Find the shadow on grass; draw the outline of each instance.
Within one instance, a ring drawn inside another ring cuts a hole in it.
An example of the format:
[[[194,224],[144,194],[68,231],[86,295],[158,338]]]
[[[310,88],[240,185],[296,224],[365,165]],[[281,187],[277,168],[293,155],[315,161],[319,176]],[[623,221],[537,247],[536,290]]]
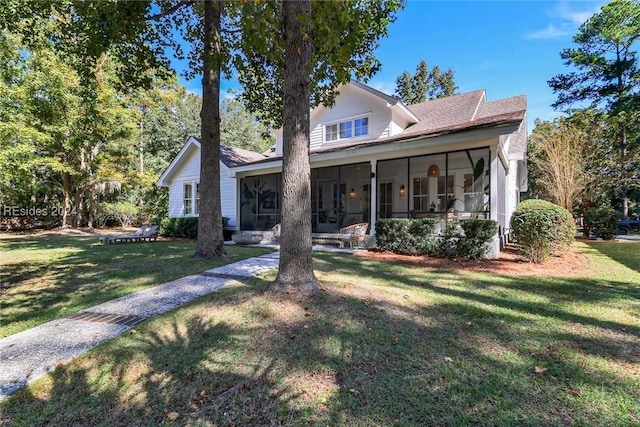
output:
[[[9,255],[0,264],[0,289],[3,301],[2,324],[0,328],[0,336],[11,334],[42,323],[127,294],[253,256],[258,256],[272,251],[258,248],[226,248],[231,258],[227,260],[204,260],[191,258],[195,250],[195,243],[185,241],[164,241],[109,245],[99,245],[97,237],[35,236],[5,237],[0,240],[1,253]],[[12,261],[12,253],[24,260]]]
[[[640,273],[640,242],[613,241],[611,242],[591,242],[587,243],[588,247],[621,264],[631,269],[636,272]]]
[[[376,269],[356,258],[322,255],[317,263],[318,271],[350,268],[343,283],[324,283],[325,291],[312,294],[291,295],[266,292],[267,281],[252,280],[201,299],[186,307],[138,326],[138,331],[110,342],[68,366],[59,369],[48,379],[53,385],[35,385],[12,396],[3,405],[7,422],[13,425],[156,425],[167,421],[173,411],[179,416],[173,425],[359,425],[633,425],[640,422],[638,374],[624,374],[620,366],[638,366],[638,328],[626,329],[615,320],[592,319],[562,307],[518,300],[527,298],[539,285],[545,293],[544,281],[525,285],[520,278],[502,278],[498,286],[512,292],[513,297],[486,295],[496,287],[489,281],[473,281],[460,276],[454,285],[440,285],[430,273],[414,273],[411,268],[382,264]],[[355,288],[359,280],[377,283],[360,297],[344,289],[344,282]],[[579,284],[559,279],[547,286],[562,295]],[[606,292],[593,301],[619,301],[619,292],[607,297]],[[399,294],[399,302],[388,296]]]

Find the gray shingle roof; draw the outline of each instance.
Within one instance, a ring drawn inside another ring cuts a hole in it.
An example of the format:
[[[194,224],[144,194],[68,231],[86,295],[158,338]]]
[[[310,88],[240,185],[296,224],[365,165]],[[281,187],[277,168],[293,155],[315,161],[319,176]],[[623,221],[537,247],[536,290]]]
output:
[[[220,146],[220,160],[228,167],[235,167],[267,159],[269,156],[244,149],[233,147],[222,144]],[[201,138],[193,137],[200,143],[201,143]]]
[[[412,105],[407,107],[415,116],[419,118],[419,122],[406,128],[402,133],[390,137],[355,143],[347,141],[342,144],[312,150],[312,154],[329,152],[350,150],[361,147],[392,143],[422,137],[430,137],[497,126],[521,124],[519,131],[515,132],[511,140],[510,153],[523,153],[526,148],[526,113],[526,96],[522,95],[487,103],[484,89],[456,95]],[[250,163],[265,161],[280,157],[255,153],[249,151],[227,147],[231,151],[227,154],[221,149],[221,159],[227,166],[232,167]]]

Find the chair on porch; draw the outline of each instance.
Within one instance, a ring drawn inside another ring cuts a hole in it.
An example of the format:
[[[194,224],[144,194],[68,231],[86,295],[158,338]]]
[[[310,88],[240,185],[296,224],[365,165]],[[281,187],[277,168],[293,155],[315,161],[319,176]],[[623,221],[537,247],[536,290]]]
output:
[[[340,229],[339,233],[340,235],[340,240],[339,245],[342,249],[347,241],[352,249],[355,242],[357,248],[359,243],[364,241],[367,231],[369,224],[367,223],[357,223]]]
[[[279,242],[281,234],[281,225],[282,224],[278,223],[272,229],[274,240],[277,242]]]

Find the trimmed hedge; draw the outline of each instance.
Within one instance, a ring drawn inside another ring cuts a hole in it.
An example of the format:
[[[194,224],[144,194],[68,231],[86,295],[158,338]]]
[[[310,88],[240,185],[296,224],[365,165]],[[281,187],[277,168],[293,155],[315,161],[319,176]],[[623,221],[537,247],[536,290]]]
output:
[[[408,253],[435,256],[445,256],[458,255],[473,259],[485,257],[489,249],[487,244],[497,232],[497,222],[489,220],[468,219],[462,222],[454,221],[447,222],[440,235],[434,235],[434,229],[439,220],[432,218],[409,219],[393,218],[389,218],[376,221],[376,241],[379,249],[400,253]],[[462,224],[465,231],[464,235],[460,235],[459,228]]]
[[[409,229],[411,220],[398,218],[389,218],[376,221],[376,243],[379,249],[399,253],[405,253],[410,252],[411,246],[411,239]]]
[[[409,238],[411,249],[417,253],[422,254],[431,254],[434,252],[436,245],[436,240],[433,235],[435,227],[438,222],[435,218],[420,218],[410,220],[409,229],[410,234]]]
[[[603,205],[601,206],[596,206],[589,208],[586,212],[586,221],[589,225],[590,234],[591,233],[605,240],[612,240],[618,233],[618,221],[620,216],[618,212],[610,206]]]
[[[460,236],[456,246],[458,255],[471,259],[480,259],[486,256],[490,248],[488,244],[496,234],[498,230],[497,222],[489,220],[477,219],[466,219],[460,221],[460,226],[464,231],[464,235]]]
[[[198,226],[198,217],[179,217],[177,218],[165,218],[160,222],[159,233],[161,236],[193,239],[197,238]],[[231,234],[226,229],[228,225],[229,218],[225,217],[222,218],[223,224],[223,229],[225,234]]]
[[[576,230],[575,222],[570,213],[565,209],[548,201],[533,199],[521,202],[517,207],[511,219],[511,229],[516,242],[520,245],[521,253],[532,262],[541,263],[550,257],[554,251],[563,249],[570,245],[575,236]]]

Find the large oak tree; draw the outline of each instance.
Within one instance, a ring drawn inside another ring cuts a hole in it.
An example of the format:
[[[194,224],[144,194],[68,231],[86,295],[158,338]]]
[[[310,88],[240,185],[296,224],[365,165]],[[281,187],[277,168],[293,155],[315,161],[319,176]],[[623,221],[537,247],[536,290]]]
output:
[[[308,0],[298,2],[276,1],[248,3],[243,4],[242,14],[254,18],[241,20],[240,56],[236,64],[240,72],[239,79],[245,88],[244,97],[250,108],[263,114],[274,125],[283,127],[283,181],[281,249],[279,272],[272,289],[317,289],[318,285],[313,270],[311,232],[311,175],[309,153],[310,108],[319,104],[332,105],[340,85],[355,77],[366,79],[375,73],[381,65],[373,54],[380,37],[386,35],[387,27],[404,3],[398,0],[363,0],[343,2],[312,2]]]

